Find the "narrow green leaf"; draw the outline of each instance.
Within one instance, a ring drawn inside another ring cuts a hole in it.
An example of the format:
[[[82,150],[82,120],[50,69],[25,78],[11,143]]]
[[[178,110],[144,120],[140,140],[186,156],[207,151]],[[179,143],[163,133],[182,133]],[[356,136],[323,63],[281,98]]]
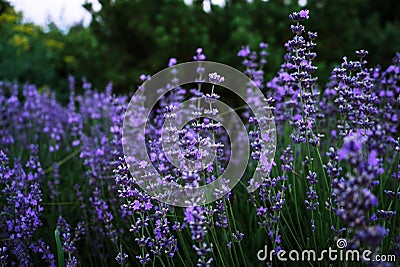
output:
[[[60,238],[58,228],[56,228],[55,231],[55,237],[57,249],[58,261],[58,266],[61,267],[65,267],[64,254]]]

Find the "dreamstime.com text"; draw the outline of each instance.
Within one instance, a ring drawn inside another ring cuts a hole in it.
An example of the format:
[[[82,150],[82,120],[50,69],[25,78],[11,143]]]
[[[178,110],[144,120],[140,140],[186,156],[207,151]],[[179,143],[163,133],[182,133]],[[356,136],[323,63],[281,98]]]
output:
[[[263,247],[265,248],[258,251],[257,256],[258,260],[263,261],[267,260],[271,262],[276,259],[283,262],[290,261],[304,261],[311,262],[328,260],[331,261],[342,261],[365,262],[396,262],[396,255],[381,255],[375,254],[370,250],[367,249],[362,251],[356,250],[346,249],[347,243],[345,239],[337,239],[337,249],[330,247],[319,252],[312,250],[304,250],[300,251],[296,250],[292,250],[288,251],[284,250],[279,250],[276,254],[274,250],[269,251],[266,245]]]

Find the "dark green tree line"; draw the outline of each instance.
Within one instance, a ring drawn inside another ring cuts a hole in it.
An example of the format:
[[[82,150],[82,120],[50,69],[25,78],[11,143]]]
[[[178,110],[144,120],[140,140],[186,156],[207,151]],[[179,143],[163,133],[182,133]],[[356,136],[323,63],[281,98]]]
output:
[[[388,65],[396,51],[400,51],[400,2],[395,0],[350,0],[308,0],[305,7],[300,7],[296,1],[284,0],[254,0],[250,2],[246,0],[227,0],[224,7],[212,5],[210,12],[203,11],[203,3],[210,0],[195,0],[192,5],[186,5],[183,0],[100,0],[101,10],[95,12],[89,3],[83,6],[92,14],[93,21],[87,29],[81,25],[74,25],[67,33],[63,33],[54,26],[45,31],[38,29],[38,37],[27,36],[29,43],[36,43],[18,54],[8,39],[13,38],[15,25],[24,25],[20,19],[10,26],[10,22],[0,21],[1,39],[0,53],[3,59],[0,65],[0,73],[3,79],[33,82],[58,88],[65,88],[67,74],[71,74],[79,78],[85,76],[99,88],[103,88],[106,83],[112,80],[118,93],[132,92],[139,81],[138,76],[143,73],[153,74],[165,67],[170,57],[176,57],[179,62],[190,61],[197,47],[203,47],[208,59],[228,64],[234,67],[240,67],[240,59],[236,55],[243,44],[255,48],[261,40],[269,44],[268,74],[271,78],[281,66],[284,49],[284,44],[291,34],[287,17],[290,12],[304,8],[310,9],[310,17],[308,29],[318,32],[317,47],[317,63],[321,84],[326,81],[333,66],[341,62],[343,55],[351,57],[356,49],[367,49],[370,53],[367,58],[371,65],[380,64]],[[23,65],[30,67],[22,72],[9,70]],[[46,61],[39,64],[32,62],[32,56]],[[51,46],[49,39],[57,41],[60,47]]]

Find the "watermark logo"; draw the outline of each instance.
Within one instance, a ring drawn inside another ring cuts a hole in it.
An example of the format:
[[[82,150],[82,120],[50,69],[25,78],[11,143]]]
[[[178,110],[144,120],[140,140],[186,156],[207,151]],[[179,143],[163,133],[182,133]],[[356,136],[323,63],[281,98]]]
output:
[[[336,243],[336,244],[339,249],[343,249],[347,247],[347,245],[348,245],[346,240],[342,238],[339,238]]]
[[[226,195],[241,179],[247,168],[250,150],[250,144],[246,126],[233,108],[214,97],[213,92],[202,97],[194,97],[179,104],[167,108],[164,123],[161,130],[162,149],[171,164],[181,172],[190,173],[201,171],[214,161],[218,144],[214,143],[212,139],[204,139],[198,149],[203,156],[201,161],[188,158],[184,156],[179,145],[179,133],[186,124],[200,118],[208,118],[224,128],[225,132],[229,135],[230,145],[230,158],[224,172],[220,174],[216,180],[203,185],[183,185],[166,176],[159,173],[152,163],[147,146],[150,141],[146,134],[152,111],[162,97],[170,91],[182,85],[193,83],[201,84],[208,83],[213,87],[223,86],[242,99],[254,115],[258,125],[261,144],[260,159],[247,188],[249,192],[255,191],[262,183],[266,173],[270,171],[275,152],[276,133],[272,110],[268,105],[256,83],[240,71],[226,65],[214,62],[203,61],[184,63],[170,67],[159,72],[143,83],[131,99],[124,118],[122,138],[125,159],[128,164],[130,171],[139,186],[151,196],[162,202],[172,205],[184,207],[208,204]]]
[[[353,249],[347,249],[348,244],[346,239],[341,238],[337,240],[336,245],[337,249],[330,247],[319,252],[315,250],[304,250],[300,251],[296,250],[289,250],[291,251],[281,250],[275,252],[275,250],[268,251],[268,248],[265,244],[264,249],[259,250],[257,253],[257,259],[260,261],[265,261],[267,260],[271,262],[275,260],[284,262],[289,261],[305,261],[309,262],[322,261],[328,260],[329,261],[341,261],[364,262],[395,262],[396,260],[395,255],[379,255],[375,254],[370,250],[366,249],[362,251]]]

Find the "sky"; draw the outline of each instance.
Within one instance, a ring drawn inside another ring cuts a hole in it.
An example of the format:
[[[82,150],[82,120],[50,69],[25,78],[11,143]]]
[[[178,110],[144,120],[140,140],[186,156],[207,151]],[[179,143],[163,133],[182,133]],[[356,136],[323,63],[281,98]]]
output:
[[[91,18],[90,14],[81,6],[84,2],[92,2],[95,10],[97,10],[101,7],[97,0],[11,0],[10,2],[18,11],[22,11],[24,16],[25,21],[33,22],[33,23],[44,26],[50,21],[52,21],[61,28],[67,28],[72,25],[83,21],[85,25],[89,25]]]
[[[59,28],[66,29],[72,25],[83,21],[85,26],[90,23],[91,17],[89,13],[81,5],[86,2],[91,2],[95,11],[99,10],[101,7],[97,0],[10,0],[11,4],[14,6],[16,10],[23,12],[25,21],[36,23],[34,24],[45,26],[50,21],[54,22]],[[225,0],[211,0],[213,4],[223,5]],[[204,10],[209,9],[209,2],[205,1]],[[194,0],[184,0],[186,3],[191,4]]]

